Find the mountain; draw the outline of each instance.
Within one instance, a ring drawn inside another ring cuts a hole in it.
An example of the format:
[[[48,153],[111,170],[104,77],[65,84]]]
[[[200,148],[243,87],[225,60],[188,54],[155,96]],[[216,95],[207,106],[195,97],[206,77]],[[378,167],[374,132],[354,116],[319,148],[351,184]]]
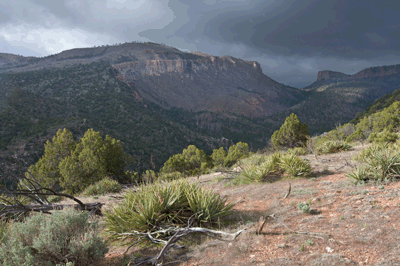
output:
[[[393,92],[389,93],[375,101],[375,102],[362,112],[358,113],[354,119],[350,121],[351,123],[355,124],[365,117],[367,117],[390,106],[395,102],[400,101],[400,89],[398,89]]]
[[[357,113],[362,112],[372,104],[376,100],[389,93],[391,93],[400,87],[400,65],[394,65],[390,66],[374,67],[365,69],[352,75],[331,71],[320,71],[314,83],[302,89],[306,99],[284,111],[269,117],[266,121],[272,121],[272,123],[279,124],[292,112],[297,114],[301,120],[307,124],[312,134],[319,134],[330,130],[337,125],[346,123],[353,119]]]

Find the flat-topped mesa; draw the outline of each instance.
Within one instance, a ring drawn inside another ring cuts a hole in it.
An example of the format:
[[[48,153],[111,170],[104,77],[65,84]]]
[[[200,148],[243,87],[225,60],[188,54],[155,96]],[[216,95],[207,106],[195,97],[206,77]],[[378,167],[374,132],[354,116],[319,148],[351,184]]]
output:
[[[352,76],[343,73],[334,71],[324,70],[325,71],[320,71],[318,72],[317,81],[325,81],[335,79],[346,79],[351,77]]]
[[[161,53],[147,51],[146,57],[142,56],[139,60],[113,64],[116,69],[122,73],[124,77],[131,76],[139,77],[143,75],[156,75],[172,73],[192,74],[197,72],[206,70],[209,71],[244,71],[258,73],[259,75],[263,75],[259,62],[247,61],[228,56],[214,56],[203,54],[198,54],[192,53],[198,56],[193,58],[189,56],[169,54],[167,58]]]

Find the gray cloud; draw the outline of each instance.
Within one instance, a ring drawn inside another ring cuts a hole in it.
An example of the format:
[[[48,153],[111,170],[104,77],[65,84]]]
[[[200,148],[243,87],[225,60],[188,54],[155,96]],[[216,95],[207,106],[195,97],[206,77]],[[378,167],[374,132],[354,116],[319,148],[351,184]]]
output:
[[[137,0],[133,1],[117,0],[16,0],[0,3],[0,51],[31,56],[46,55],[72,48],[131,41],[151,41],[165,44],[187,51],[198,50],[215,55],[230,55],[247,60],[259,61],[262,66],[264,73],[280,82],[298,87],[307,85],[314,81],[318,71],[327,69],[351,74],[370,66],[395,64],[400,61],[400,23],[398,16],[400,9],[400,2],[393,0],[263,0],[205,0],[201,1],[181,0]]]

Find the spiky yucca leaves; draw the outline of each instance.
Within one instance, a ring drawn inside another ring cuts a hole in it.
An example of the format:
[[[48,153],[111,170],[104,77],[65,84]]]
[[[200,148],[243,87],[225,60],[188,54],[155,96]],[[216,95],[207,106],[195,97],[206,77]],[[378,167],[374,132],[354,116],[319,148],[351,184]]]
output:
[[[357,181],[363,181],[368,180],[369,176],[368,174],[367,167],[364,165],[357,168],[353,171],[347,174],[347,177],[351,178]]]
[[[268,156],[262,155],[255,155],[246,159],[241,161],[242,166],[243,170],[240,176],[241,180],[237,184],[246,184],[256,182],[260,182],[267,181],[271,182],[273,178],[285,172],[289,176],[291,177],[308,176],[312,170],[311,166],[309,162],[300,158],[299,156],[292,154],[282,154],[277,152]]]
[[[258,182],[269,181],[272,176],[278,173],[280,169],[278,166],[280,161],[281,153],[277,152],[269,156],[261,155],[254,155],[241,161],[242,166],[243,170],[242,171],[241,176],[244,182],[240,183],[247,183]]]
[[[308,176],[312,170],[312,168],[309,162],[300,158],[300,157],[293,154],[287,154],[283,156],[281,156],[279,166],[282,169],[291,177]]]
[[[211,222],[230,213],[234,205],[227,202],[227,198],[222,198],[218,195],[212,192],[185,181],[175,181],[170,183],[156,183],[147,185],[143,185],[136,191],[130,191],[125,194],[124,201],[115,207],[110,211],[105,211],[105,216],[106,232],[111,240],[119,242],[122,244],[137,240],[137,237],[123,233],[138,232],[143,233],[174,225],[184,225],[194,213],[200,222]]]
[[[348,177],[352,178],[356,180],[374,180],[383,181],[384,179],[395,178],[400,178],[400,149],[398,145],[383,144],[385,145],[373,145],[356,157],[356,159],[362,163],[360,167],[354,171],[348,174]],[[364,170],[360,169],[364,167]]]
[[[200,188],[200,190],[196,185],[192,184],[188,186],[188,187],[185,193],[191,212],[195,214],[195,216],[200,223],[205,223],[213,221],[217,218],[226,216],[230,213],[234,205],[233,203],[227,203],[226,199],[222,198],[217,194],[211,191]]]
[[[343,141],[326,141],[316,147],[316,153],[319,154],[327,154],[336,153],[344,151],[349,151],[352,147],[351,145]]]

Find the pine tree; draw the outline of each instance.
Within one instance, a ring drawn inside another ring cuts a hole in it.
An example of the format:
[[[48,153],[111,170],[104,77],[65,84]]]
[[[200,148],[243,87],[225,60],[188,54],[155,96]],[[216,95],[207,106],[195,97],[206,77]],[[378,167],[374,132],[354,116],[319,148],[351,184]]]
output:
[[[37,163],[29,168],[30,172],[43,185],[55,189],[63,189],[70,193],[75,194],[82,190],[87,186],[101,180],[107,176],[113,177],[117,179],[123,177],[125,164],[125,156],[122,146],[120,142],[108,136],[103,139],[99,133],[90,128],[78,142],[73,141],[72,133],[65,129],[63,131],[59,130],[54,138],[52,143],[48,141],[45,147],[45,154]],[[27,173],[28,178],[31,174]]]
[[[234,145],[230,146],[229,149],[228,153],[225,159],[225,166],[230,167],[234,165],[237,161],[248,156],[249,154],[249,146],[247,143],[241,142],[239,142]]]
[[[296,114],[292,113],[289,117],[287,117],[284,123],[279,130],[275,131],[271,137],[271,141],[275,148],[278,149],[285,147],[286,148],[292,148],[297,147],[304,146],[309,136],[307,125],[304,123],[302,124]]]
[[[214,149],[212,154],[211,157],[212,161],[214,166],[224,166],[225,162],[225,159],[227,155],[227,153],[224,148],[225,147],[221,147],[218,149]]]
[[[59,129],[55,136],[53,137],[52,141],[47,141],[45,145],[45,149],[44,154],[39,160],[36,164],[30,166],[26,174],[25,174],[28,179],[35,177],[37,181],[45,187],[58,190],[60,187],[59,180],[61,177],[59,166],[60,162],[65,158],[70,155],[75,148],[76,143],[73,139],[72,133],[66,129]]]

